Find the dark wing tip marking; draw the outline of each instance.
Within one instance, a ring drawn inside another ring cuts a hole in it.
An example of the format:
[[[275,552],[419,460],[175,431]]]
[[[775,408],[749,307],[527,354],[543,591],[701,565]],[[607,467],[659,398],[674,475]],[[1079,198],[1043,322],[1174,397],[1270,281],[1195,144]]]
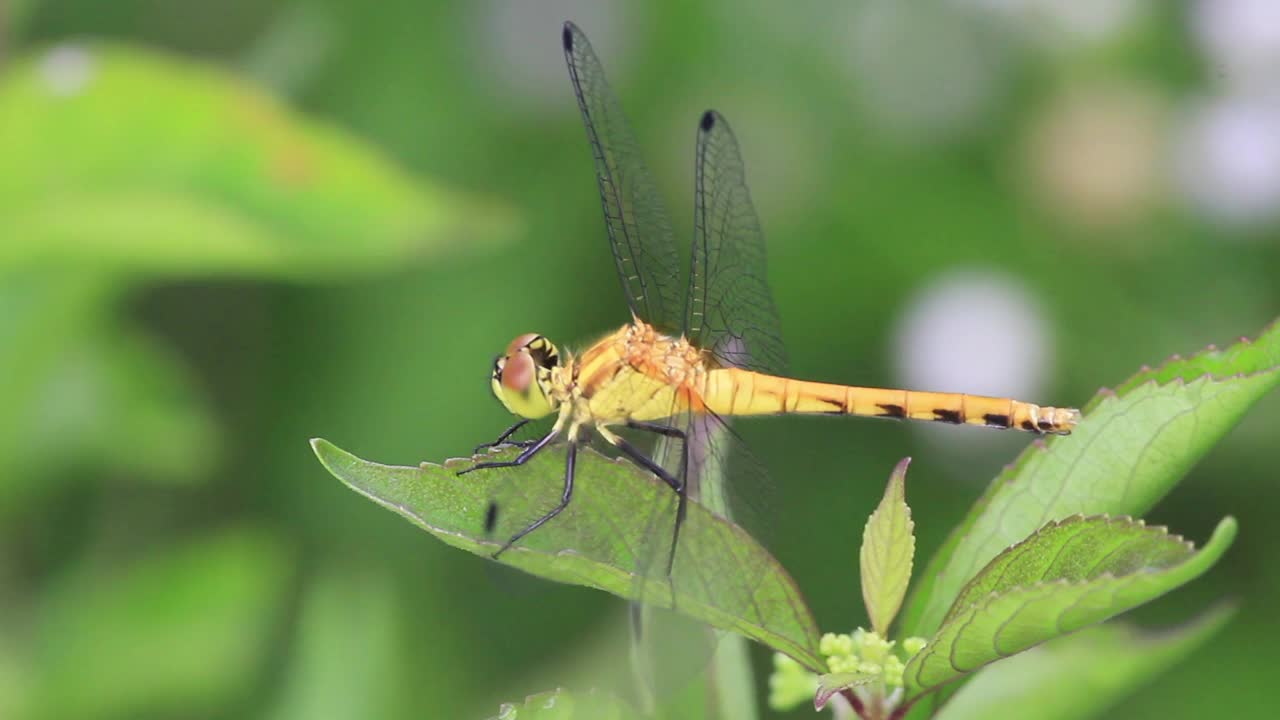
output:
[[[562,35],[562,43],[565,51],[570,52],[573,50],[574,38],[573,38],[576,27],[572,22],[566,21],[563,26]]]
[[[700,129],[704,132],[708,132],[716,125],[716,112],[713,110],[708,110],[703,113],[700,122]]]

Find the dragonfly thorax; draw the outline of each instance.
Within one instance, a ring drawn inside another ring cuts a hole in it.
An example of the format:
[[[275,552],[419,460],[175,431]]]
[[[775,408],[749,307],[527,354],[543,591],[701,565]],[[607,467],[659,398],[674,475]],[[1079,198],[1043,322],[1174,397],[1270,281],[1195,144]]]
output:
[[[560,356],[556,346],[543,336],[531,333],[518,336],[508,346],[505,353],[495,359],[491,379],[491,388],[495,396],[512,414],[531,419],[537,419],[556,411],[559,401],[553,391],[553,371],[559,367]]]

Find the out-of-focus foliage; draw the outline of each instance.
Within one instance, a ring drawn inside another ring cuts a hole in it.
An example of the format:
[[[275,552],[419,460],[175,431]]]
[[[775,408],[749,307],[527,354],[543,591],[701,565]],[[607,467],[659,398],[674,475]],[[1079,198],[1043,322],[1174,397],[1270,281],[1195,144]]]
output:
[[[411,256],[420,258],[511,232],[500,208],[431,186],[409,175],[367,145],[335,129],[297,116],[265,93],[221,71],[186,60],[127,47],[90,45],[52,49],[14,62],[0,80],[0,156],[6,159],[0,177],[0,236],[11,239],[0,247],[0,270],[50,267],[167,275],[246,274],[306,278],[318,273],[347,273],[386,268]]]
[[[528,696],[522,703],[504,703],[493,720],[626,720],[637,716],[623,704],[597,692],[575,695],[562,689]]]
[[[931,3],[912,7],[886,0],[795,5],[721,0],[669,4],[618,2],[246,3],[18,0],[0,25],[0,263],[0,717],[414,718],[492,716],[500,704],[626,661],[620,608],[603,592],[539,584],[447,547],[334,484],[301,443],[317,435],[400,465],[466,453],[508,422],[486,388],[491,359],[514,335],[534,329],[571,347],[628,319],[605,244],[589,155],[563,66],[559,23],[574,18],[593,39],[672,209],[690,195],[694,122],[707,106],[723,112],[737,132],[770,250],[770,275],[796,374],[882,386],[899,382],[903,310],[950,271],[979,270],[1019,287],[1045,347],[1029,357],[1020,343],[964,354],[965,343],[993,340],[1000,318],[975,337],[951,337],[931,359],[974,385],[926,389],[1008,391],[983,377],[995,357],[1038,370],[1030,401],[1074,405],[1134,367],[1257,330],[1280,310],[1280,249],[1269,177],[1268,36],[1221,14],[1249,3]],[[910,454],[918,556],[929,557],[1026,437],[849,420],[787,418],[737,426],[778,484],[773,552],[806,592],[821,626],[859,613],[855,573],[832,580],[832,560],[814,548],[853,547],[882,486],[831,478],[872,478]],[[1280,582],[1276,431],[1280,404],[1268,396],[1146,516],[1199,539],[1224,515],[1237,515],[1243,533],[1209,576],[1138,611],[1139,625],[1184,622],[1222,593],[1246,600],[1219,635],[1110,711],[1117,716],[1268,717]],[[272,162],[281,145],[323,148],[334,185],[304,198]],[[77,631],[102,643],[70,645],[44,621],[72,622],[66,592],[91,580]],[[340,170],[360,156],[396,179],[353,188]],[[66,71],[85,80],[78,93],[41,96],[39,83]],[[253,638],[194,639],[214,622],[245,623]],[[232,107],[264,112],[267,128],[208,116]],[[171,552],[180,564],[151,595],[136,586],[165,574]],[[526,231],[491,244],[516,217]],[[248,555],[241,576],[226,568],[233,553]],[[675,215],[677,235],[688,238],[689,211]]]

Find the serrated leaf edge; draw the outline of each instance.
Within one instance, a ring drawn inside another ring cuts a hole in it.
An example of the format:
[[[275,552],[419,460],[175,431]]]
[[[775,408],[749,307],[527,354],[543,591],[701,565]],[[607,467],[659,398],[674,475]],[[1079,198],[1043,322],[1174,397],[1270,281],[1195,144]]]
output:
[[[1080,512],[1060,519],[1049,521],[1022,540],[1007,547],[997,554],[960,588],[956,595],[957,600],[980,578],[984,570],[999,559],[1036,540],[1051,530],[1084,522],[1100,521],[1110,525],[1120,525],[1138,528],[1166,538],[1184,546],[1191,554],[1196,552],[1196,544],[1180,534],[1170,533],[1166,525],[1147,525],[1145,520],[1127,515],[1113,515],[1106,513],[1086,516]],[[1007,593],[1011,590],[991,592],[966,605],[952,604],[939,624],[939,630],[956,615],[966,611],[970,608],[988,605],[993,598]],[[1018,586],[1017,589],[1030,589],[1046,586],[1067,586],[1090,583],[1102,579],[1116,579],[1116,575],[1108,571],[1087,580],[1077,581],[1062,579],[1047,581],[1043,580]]]

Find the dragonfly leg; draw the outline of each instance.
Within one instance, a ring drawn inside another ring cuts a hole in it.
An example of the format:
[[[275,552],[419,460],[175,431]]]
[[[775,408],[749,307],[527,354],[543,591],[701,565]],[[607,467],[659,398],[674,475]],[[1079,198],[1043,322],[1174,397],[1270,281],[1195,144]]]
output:
[[[456,474],[460,476],[476,470],[517,466],[522,465],[550,444],[553,439],[559,434],[559,430],[554,428],[549,433],[526,448],[513,461],[491,462],[479,463]]]
[[[483,450],[501,445],[516,432],[529,423],[531,419],[522,419],[514,424],[503,432],[493,441],[479,445],[475,449],[473,454],[478,454]],[[521,447],[530,447],[538,441],[517,441],[509,444]]]
[[[679,477],[674,477],[666,470],[621,437],[610,433],[603,437],[620,449],[626,456],[664,481],[677,493],[678,499],[677,511],[672,540],[667,559],[666,574],[670,580],[681,528],[685,520],[688,496],[686,479],[688,462],[688,445],[686,432],[667,426],[637,422],[628,422],[628,426],[679,439],[682,445]]]
[[[628,420],[627,426],[635,429],[654,433],[668,437],[680,439],[682,445],[681,464],[678,475],[682,485],[687,477],[689,455],[688,450],[687,434],[683,431],[670,426],[633,420]]]
[[[578,445],[576,439],[572,435],[567,445],[564,487],[560,503],[554,508],[511,537],[507,542],[491,556],[496,559],[517,542],[561,513],[568,505],[571,499],[574,485],[576,454]],[[493,518],[493,509],[491,505],[489,518]],[[487,524],[491,524],[492,520],[487,518]]]

